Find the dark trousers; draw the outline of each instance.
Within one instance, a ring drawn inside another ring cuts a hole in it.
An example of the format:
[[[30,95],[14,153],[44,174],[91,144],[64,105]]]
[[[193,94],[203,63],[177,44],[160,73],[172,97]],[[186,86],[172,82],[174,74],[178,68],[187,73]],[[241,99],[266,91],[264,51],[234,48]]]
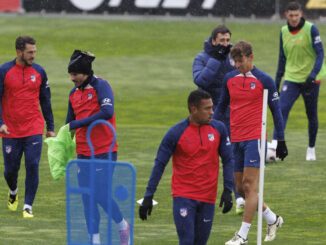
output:
[[[283,118],[284,122],[284,129],[285,129],[290,110],[300,95],[301,94],[303,98],[305,106],[306,113],[308,120],[309,144],[310,147],[314,147],[315,145],[318,128],[318,113],[317,108],[319,91],[320,83],[314,84],[313,90],[307,91],[304,87],[304,83],[299,83],[284,81],[281,91],[280,96],[280,104]],[[274,140],[276,137],[275,128],[274,130]]]
[[[25,204],[32,205],[35,198],[38,186],[39,180],[39,163],[41,155],[42,149],[42,135],[34,135],[29,137],[17,138],[2,138],[2,145],[4,160],[4,176],[9,187],[13,191],[17,188],[17,184],[18,174],[20,167],[22,155],[24,152],[25,160],[26,177],[25,180]]]
[[[208,203],[202,202],[180,197],[174,197],[173,200],[173,214],[177,232],[179,239],[179,245],[204,245],[207,243],[210,233],[213,221],[214,215],[215,204]]]
[[[108,177],[108,168],[107,164],[101,165],[103,166],[96,165],[95,174],[95,191],[94,195],[95,199],[95,204],[94,217],[91,221],[90,216],[90,207],[89,198],[90,198],[88,194],[83,194],[82,199],[84,207],[84,213],[86,220],[88,230],[89,234],[93,233],[94,234],[99,233],[100,216],[98,204],[102,207],[107,214],[108,210],[108,184],[107,180],[112,179],[112,175]],[[78,164],[79,169],[78,174],[78,183],[80,187],[89,187],[90,171],[89,165],[83,164]],[[121,222],[123,218],[120,210],[116,202],[112,198],[112,216],[113,220],[117,223]],[[95,158],[100,159],[108,159],[108,153],[103,154],[95,155]],[[117,152],[112,152],[112,160],[115,161],[117,160]],[[90,159],[90,156],[78,155],[78,159]],[[94,228],[93,232],[91,232],[91,226]]]

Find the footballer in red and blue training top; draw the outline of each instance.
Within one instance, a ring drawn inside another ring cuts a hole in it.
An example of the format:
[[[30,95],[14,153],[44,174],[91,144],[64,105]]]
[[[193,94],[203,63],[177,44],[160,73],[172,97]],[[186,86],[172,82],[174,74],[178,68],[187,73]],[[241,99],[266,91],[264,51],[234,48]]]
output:
[[[93,54],[83,51],[75,50],[71,57],[68,68],[71,79],[75,86],[70,92],[68,109],[66,121],[70,130],[75,130],[76,136],[76,150],[78,159],[90,159],[91,152],[87,142],[87,134],[88,126],[93,122],[99,119],[107,120],[115,130],[114,98],[112,88],[106,80],[93,75],[92,63],[95,58]],[[108,175],[108,165],[104,163],[95,174],[95,208],[94,212],[95,216],[92,221],[90,216],[91,212],[89,202],[89,195],[83,194],[84,213],[91,242],[94,244],[100,244],[100,223],[99,204],[107,213],[108,203],[108,199],[107,180],[113,177]],[[107,126],[102,124],[94,127],[91,134],[91,141],[93,145],[95,153],[95,158],[104,159],[108,158],[108,154],[110,147],[113,142],[113,135],[111,131]],[[130,227],[127,221],[123,217],[117,204],[112,198],[112,215],[113,219],[118,225],[121,245],[128,245],[130,238]],[[89,187],[89,178],[90,170],[88,165],[82,164],[78,164],[78,182],[81,187],[85,186]],[[117,161],[117,141],[112,150],[112,160]]]
[[[214,114],[214,118],[218,119],[223,118],[229,104],[230,106],[230,121],[231,139],[235,165],[234,172],[234,180],[236,184],[237,192],[244,197],[246,203],[241,228],[232,239],[225,243],[227,245],[238,245],[248,243],[247,237],[258,203],[257,184],[259,179],[260,157],[260,145],[262,121],[263,97],[264,88],[268,90],[268,104],[271,110],[277,134],[278,143],[276,151],[276,156],[283,160],[288,155],[284,137],[283,121],[279,105],[279,99],[275,84],[272,78],[262,71],[256,68],[253,64],[253,60],[252,45],[245,41],[239,41],[231,48],[231,56],[235,63],[237,70],[226,74],[223,83],[222,95]],[[263,203],[263,215],[266,220],[268,225],[268,230],[264,241],[271,241],[275,239],[277,228],[281,226],[283,222],[282,217],[275,214]]]
[[[190,114],[188,118],[180,122],[171,128],[164,137],[159,147],[152,172],[147,187],[143,202],[139,210],[140,219],[145,220],[151,214],[153,197],[165,168],[172,155],[173,172],[171,185],[173,200],[173,214],[180,245],[205,245],[209,237],[213,222],[219,172],[219,156],[221,156],[223,164],[224,190],[221,197],[220,204],[221,208],[224,203],[223,214],[231,210],[233,204],[231,195],[233,183],[233,161],[231,149],[231,145],[226,127],[223,123],[212,119],[213,115],[213,103],[210,94],[202,89],[198,89],[190,93],[188,100],[188,107]]]
[[[5,171],[4,169],[4,175],[9,188],[7,207],[12,211],[16,211],[18,206],[18,186],[17,184],[18,174],[23,153],[25,157],[26,178],[25,181],[25,200],[23,208],[23,218],[33,218],[32,206],[36,195],[39,181],[39,165],[42,149],[42,137],[44,130],[44,118],[47,126],[46,137],[54,137],[54,122],[50,98],[51,94],[46,73],[42,67],[34,62],[36,55],[36,42],[31,36],[21,36],[16,39],[16,48],[17,58],[7,63],[3,64],[0,68],[0,101],[1,105],[0,118],[0,134],[2,141]],[[42,112],[40,111],[40,105]]]

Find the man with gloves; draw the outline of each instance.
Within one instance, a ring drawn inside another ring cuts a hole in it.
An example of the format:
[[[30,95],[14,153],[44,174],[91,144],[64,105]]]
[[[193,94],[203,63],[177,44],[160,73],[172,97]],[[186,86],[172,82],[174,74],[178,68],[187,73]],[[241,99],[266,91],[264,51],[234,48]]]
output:
[[[223,123],[212,119],[213,115],[213,103],[210,94],[203,90],[199,89],[190,93],[188,100],[189,117],[178,123],[169,130],[163,139],[158,150],[155,162],[139,212],[140,217],[143,221],[147,219],[147,215],[151,215],[153,197],[166,166],[172,155],[173,171],[172,180],[173,214],[180,245],[205,245],[209,237],[213,222],[219,171],[219,156],[221,156],[223,163],[223,171],[224,189],[220,203],[221,208],[224,204],[223,213],[226,213],[231,210],[233,204],[231,195],[233,183],[233,160],[231,152],[231,142],[230,142],[227,129]]]

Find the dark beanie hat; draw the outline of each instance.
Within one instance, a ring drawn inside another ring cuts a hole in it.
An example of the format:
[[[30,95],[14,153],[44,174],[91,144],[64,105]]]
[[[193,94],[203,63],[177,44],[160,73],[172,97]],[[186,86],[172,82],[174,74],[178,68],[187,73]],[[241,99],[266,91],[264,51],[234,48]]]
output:
[[[71,72],[75,73],[90,74],[92,70],[92,63],[95,58],[95,56],[91,53],[86,51],[76,50],[75,50],[70,59],[70,61],[68,67],[68,73],[72,73]]]

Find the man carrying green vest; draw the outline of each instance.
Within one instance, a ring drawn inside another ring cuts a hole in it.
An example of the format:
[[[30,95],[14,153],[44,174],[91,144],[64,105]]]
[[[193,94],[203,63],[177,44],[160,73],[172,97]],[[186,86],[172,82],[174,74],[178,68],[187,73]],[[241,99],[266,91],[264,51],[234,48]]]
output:
[[[279,62],[275,81],[279,92],[280,84],[284,74],[284,81],[280,95],[280,103],[285,128],[289,113],[294,103],[301,93],[304,100],[305,107],[308,120],[309,144],[306,155],[306,160],[311,161],[316,160],[315,145],[318,128],[318,121],[317,108],[319,89],[321,80],[319,79],[326,77],[326,68],[324,62],[324,52],[319,32],[316,26],[302,18],[303,13],[300,4],[296,2],[289,2],[286,8],[285,16],[287,20],[287,24],[281,28],[280,41]],[[277,141],[273,139],[273,144],[276,148]],[[276,138],[274,128],[274,139]]]

